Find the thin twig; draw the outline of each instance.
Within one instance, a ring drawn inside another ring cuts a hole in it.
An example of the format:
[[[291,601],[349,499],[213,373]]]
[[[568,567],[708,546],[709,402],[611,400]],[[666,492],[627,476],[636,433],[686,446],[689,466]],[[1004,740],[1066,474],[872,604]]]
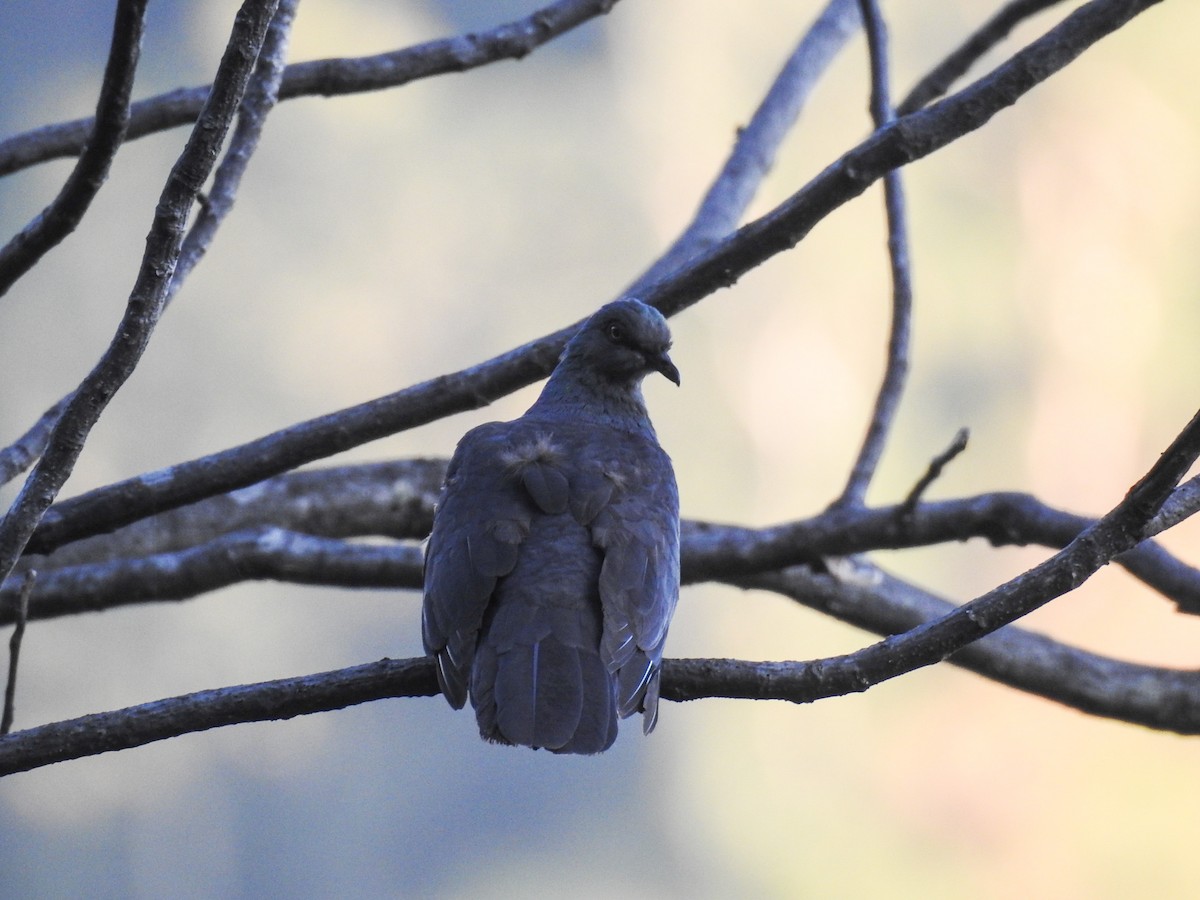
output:
[[[436,40],[408,48],[368,57],[318,60],[294,64],[286,68],[278,95],[281,100],[304,96],[334,96],[397,87],[419,79],[454,72],[462,72],[502,60],[520,60],[539,47],[595,17],[609,12],[618,0],[558,0],[525,17],[484,32]],[[79,155],[92,126],[91,118],[53,124],[0,141],[0,177],[52,159]],[[128,140],[195,122],[212,85],[204,85],[158,95],[132,104]]]
[[[1195,476],[1177,488],[1167,500],[1160,511],[1146,528],[1146,536],[1151,537],[1176,525],[1200,511],[1200,476]],[[1200,612],[1200,604],[1189,612]]]
[[[238,188],[250,159],[257,147],[266,118],[277,102],[280,83],[284,70],[292,24],[300,0],[281,0],[258,58],[256,69],[247,87],[239,108],[237,122],[222,160],[214,173],[212,187],[205,194],[194,221],[183,241],[174,275],[168,288],[165,305],[169,305],[192,270],[204,256],[222,222],[233,206]]]
[[[0,735],[9,734],[14,717],[16,684],[19,662],[20,651],[28,618],[29,602],[30,594],[37,576],[36,570],[31,569],[23,573],[15,606],[15,620],[14,629],[9,641],[9,664],[4,699],[3,711],[0,715]]]
[[[110,400],[138,364],[160,315],[178,255],[189,212],[212,167],[245,87],[279,0],[246,0],[238,14],[207,105],[166,182],[154,215],[143,259],[125,312],[109,347],[72,395],[37,466],[32,471],[0,525],[0,580],[7,577],[48,507],[69,476],[88,435]]]
[[[932,459],[925,474],[918,480],[899,508],[898,516],[905,521],[910,521],[915,513],[916,507],[924,493],[940,475],[947,464],[959,455],[967,448],[970,431],[966,428],[960,428],[949,446],[941,453]]]
[[[112,161],[125,136],[130,116],[130,98],[140,52],[147,0],[118,0],[110,48],[96,111],[86,144],[76,164],[56,198],[0,250],[0,296],[6,293],[13,283],[28,271],[53,247],[74,231],[107,178]]]
[[[1026,19],[1052,6],[1059,4],[1063,0],[1012,0],[990,18],[962,44],[918,82],[896,109],[897,114],[903,116],[923,107],[941,96],[983,56],[1008,36],[1014,28]]]
[[[40,457],[49,441],[53,429],[70,399],[70,395],[61,399],[45,412],[29,430],[12,444],[0,450],[0,484],[5,484],[24,472]]]
[[[885,173],[883,179],[888,236],[887,243],[892,284],[891,320],[885,369],[864,440],[841,495],[833,502],[835,507],[861,506],[887,443],[903,392],[909,368],[909,350],[913,301],[904,194],[900,173],[895,169]],[[871,79],[871,114],[877,130],[887,127],[895,120],[889,94],[889,63],[886,25],[875,0],[859,0],[869,52]]]
[[[289,427],[239,446],[88,492],[58,504],[48,512],[29,545],[30,552],[44,553],[79,538],[113,529],[158,512],[249,485],[281,472],[456,413],[480,407],[548,375],[577,323],[467,369],[433,379],[389,395]],[[642,298],[672,316],[802,240],[816,224],[891,170],[932,153],[977,128],[1082,54],[1085,50],[1161,0],[1093,0],[989,74],[941,101],[875,132],[772,211],[739,229],[736,233],[647,290]]]
[[[797,120],[809,96],[830,64],[862,23],[857,0],[831,0],[806,32],[777,76],[748,124],[739,130],[731,153],[701,202],[692,221],[667,250],[624,292],[630,296],[639,296],[651,285],[730,234],[737,226],[773,163],[778,148]]]

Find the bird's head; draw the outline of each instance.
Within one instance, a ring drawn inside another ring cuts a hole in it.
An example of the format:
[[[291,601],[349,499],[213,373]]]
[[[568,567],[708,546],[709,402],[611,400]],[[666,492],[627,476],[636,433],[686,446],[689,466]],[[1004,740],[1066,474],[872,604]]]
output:
[[[596,312],[568,344],[563,359],[585,367],[605,379],[614,382],[635,382],[651,372],[658,372],[676,384],[680,385],[680,373],[668,355],[671,345],[671,336],[666,320],[657,310],[635,299],[623,299],[609,303]]]

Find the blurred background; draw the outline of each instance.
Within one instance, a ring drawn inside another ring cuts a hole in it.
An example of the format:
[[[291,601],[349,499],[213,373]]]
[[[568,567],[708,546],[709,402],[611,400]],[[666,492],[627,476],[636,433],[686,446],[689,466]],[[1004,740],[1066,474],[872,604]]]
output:
[[[0,782],[0,894],[15,897],[487,897],[491,896],[1099,898],[1192,896],[1200,778],[1197,740],[1102,721],[938,665],[854,696],[806,706],[714,700],[666,705],[651,739],[627,725],[612,752],[591,759],[485,746],[471,718],[436,698],[387,701],[281,723],[231,727],[9,777]],[[96,427],[63,496],[238,443],[476,362],[577,319],[618,294],[676,235],[820,3],[633,1],[525,58],[374,94],[284,102],[273,114],[230,219],[160,325],[144,361]],[[963,425],[972,443],[931,489],[931,498],[1020,489],[1073,512],[1101,514],[1117,501],[1196,410],[1200,119],[1194,96],[1200,6],[1174,3],[1152,9],[974,134],[906,170],[917,308],[911,383],[871,501],[896,502]],[[882,372],[889,299],[881,193],[875,188],[825,221],[801,245],[672,320],[683,389],[654,381],[646,390],[661,440],[676,461],[685,516],[759,525],[812,515],[840,493]],[[16,728],[220,686],[420,654],[418,594],[250,584],[189,601],[31,624],[23,647]],[[81,228],[0,301],[0,445],[12,441],[89,370],[111,337],[135,276],[157,195],[187,133],[182,128],[129,143]],[[0,4],[0,137],[93,112],[114,4],[61,0],[53,4]],[[667,654],[804,660],[849,651],[874,639],[774,596],[705,586],[684,590]],[[1200,665],[1200,624],[1118,571],[1108,570],[1023,623],[1081,647],[1143,663]],[[292,60],[376,53],[526,15],[536,4],[304,0],[295,26]],[[868,132],[865,43],[856,37],[826,76],[752,210],[760,215]],[[210,80],[237,3],[152,3],[135,97]],[[974,597],[1048,555],[1042,548],[996,550],[974,543],[876,556],[889,569],[959,601]],[[889,5],[897,97],[1000,5],[995,0]],[[449,454],[464,429],[524,411],[537,386],[494,405],[358,449],[338,461]],[[0,179],[0,234],[6,239],[51,200],[72,164],[61,160]],[[1200,531],[1187,523],[1163,539],[1187,560],[1200,563]],[[1043,16],[985,65],[1049,27]]]

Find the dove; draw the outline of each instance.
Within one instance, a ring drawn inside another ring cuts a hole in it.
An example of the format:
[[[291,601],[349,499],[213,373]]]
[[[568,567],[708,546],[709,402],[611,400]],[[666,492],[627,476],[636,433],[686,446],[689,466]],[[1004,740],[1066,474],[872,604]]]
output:
[[[471,699],[481,736],[488,741],[570,754],[594,754],[608,749],[617,737],[618,719],[642,713],[644,734],[656,726],[662,652],[679,591],[679,498],[671,461],[659,444],[640,389],[644,376],[657,372],[679,386],[680,374],[668,355],[672,338],[660,312],[636,299],[622,299],[600,307],[571,339],[535,403],[518,419],[481,425],[466,433],[453,454],[438,502],[425,556],[422,637],[426,652],[435,658],[440,690],[455,710]]]

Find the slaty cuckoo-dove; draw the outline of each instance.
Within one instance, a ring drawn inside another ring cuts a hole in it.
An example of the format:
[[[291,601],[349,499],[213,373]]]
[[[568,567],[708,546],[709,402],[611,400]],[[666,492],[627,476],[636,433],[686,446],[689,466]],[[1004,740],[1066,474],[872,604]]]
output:
[[[679,385],[679,372],[668,356],[670,333],[662,314],[637,300],[625,299],[601,307],[571,340],[534,405],[517,420],[480,425],[463,436],[450,462],[426,552],[422,625],[425,650],[436,659],[439,684],[451,706],[462,709],[469,695],[484,739],[578,755],[602,752],[615,742],[619,718],[642,712],[645,734],[656,724],[662,650],[679,590],[679,528],[678,495],[671,462],[658,443],[642,397],[641,379],[656,371]]]

